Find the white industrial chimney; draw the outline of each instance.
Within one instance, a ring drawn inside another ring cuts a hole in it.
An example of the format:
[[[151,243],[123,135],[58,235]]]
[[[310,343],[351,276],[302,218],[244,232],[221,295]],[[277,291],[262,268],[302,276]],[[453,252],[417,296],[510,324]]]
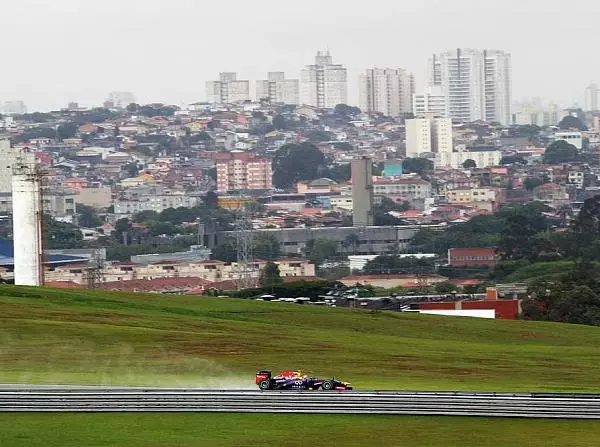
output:
[[[14,260],[14,271],[15,285],[38,286],[43,285],[43,268],[42,257],[43,253],[42,240],[42,228],[41,177],[36,168],[35,164],[28,164],[18,160],[13,167],[12,189]]]

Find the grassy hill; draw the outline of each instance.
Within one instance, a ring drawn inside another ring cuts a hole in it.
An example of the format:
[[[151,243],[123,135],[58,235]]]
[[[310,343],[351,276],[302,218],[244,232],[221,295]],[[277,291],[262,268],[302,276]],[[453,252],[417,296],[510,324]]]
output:
[[[114,294],[76,290],[32,289],[0,286],[0,383],[45,383],[224,387],[235,388],[254,387],[254,370],[299,368],[320,375],[337,375],[352,382],[357,389],[396,389],[600,391],[600,328],[516,321],[512,322],[426,316],[386,312],[371,312],[225,299],[152,295]]]

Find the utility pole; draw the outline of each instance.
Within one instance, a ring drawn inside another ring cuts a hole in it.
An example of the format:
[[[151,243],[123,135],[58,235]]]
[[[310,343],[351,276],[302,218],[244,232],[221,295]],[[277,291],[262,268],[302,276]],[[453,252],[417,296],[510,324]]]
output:
[[[101,255],[99,250],[95,250],[92,257],[89,262],[89,265],[86,271],[87,289],[96,289],[105,282],[104,273],[104,261]]]
[[[254,285],[253,271],[250,267],[249,262],[253,261],[253,235],[252,214],[240,196],[240,203],[236,213],[235,230],[237,261],[237,276],[236,281],[238,290],[250,288]]]

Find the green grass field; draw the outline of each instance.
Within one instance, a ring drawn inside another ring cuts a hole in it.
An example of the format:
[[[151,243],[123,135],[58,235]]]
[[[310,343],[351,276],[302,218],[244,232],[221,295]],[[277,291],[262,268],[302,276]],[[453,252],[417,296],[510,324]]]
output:
[[[338,375],[360,389],[387,389],[533,391],[600,391],[600,328],[517,321],[500,321],[424,316],[386,312],[368,312],[238,300],[172,296],[108,294],[77,290],[61,290],[0,287],[0,383],[35,383],[219,387],[237,388],[254,387],[254,370],[299,368],[320,375]]]
[[[131,414],[126,416],[111,414],[0,414],[0,446],[5,447],[90,447],[125,446],[129,447],[264,446],[293,447],[318,446],[387,446],[452,447],[456,446],[499,447],[545,447],[550,446],[573,447],[597,447],[600,436],[600,421],[563,421],[420,417],[360,416],[263,415],[199,414]]]

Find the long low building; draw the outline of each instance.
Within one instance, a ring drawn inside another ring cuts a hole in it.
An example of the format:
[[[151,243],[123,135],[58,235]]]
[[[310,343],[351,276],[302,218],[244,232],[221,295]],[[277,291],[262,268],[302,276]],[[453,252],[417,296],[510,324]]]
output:
[[[195,262],[162,261],[152,264],[138,264],[130,262],[120,262],[106,265],[97,273],[104,283],[115,283],[121,281],[146,280],[153,280],[161,278],[175,278],[180,277],[201,279],[213,283],[229,280],[237,281],[242,273],[242,267],[235,263],[227,263],[215,260],[206,260]],[[86,284],[90,275],[89,265],[81,263],[55,267],[52,271],[46,273],[45,280],[53,282],[67,282],[79,284]],[[309,277],[315,277],[315,265],[309,261],[301,259],[281,259],[275,262],[278,266],[281,278],[292,277],[302,278]],[[267,263],[266,261],[256,260],[248,263],[247,267],[249,276],[257,283]]]
[[[339,252],[345,251],[344,245],[350,240],[354,240],[358,242],[352,249],[352,254],[380,254],[395,253],[407,249],[411,240],[419,230],[420,226],[393,226],[379,227],[374,226],[370,227],[321,227],[256,230],[252,232],[256,237],[260,234],[268,234],[273,236],[279,241],[282,254],[287,255],[306,255],[308,241],[320,239],[328,239],[336,241],[339,245]],[[215,238],[209,238],[212,248],[224,242],[235,238],[235,232],[234,231],[217,232]]]

